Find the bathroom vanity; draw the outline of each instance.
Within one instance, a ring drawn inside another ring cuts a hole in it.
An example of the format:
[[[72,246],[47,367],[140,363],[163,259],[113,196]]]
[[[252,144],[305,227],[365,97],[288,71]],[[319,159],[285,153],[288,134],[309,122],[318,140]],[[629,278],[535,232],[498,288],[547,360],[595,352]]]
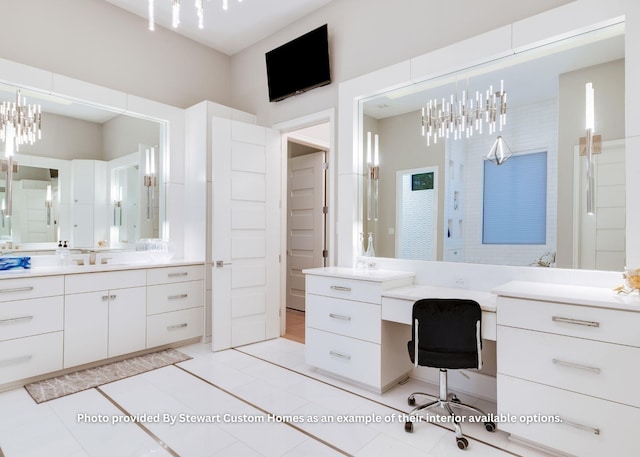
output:
[[[411,310],[414,302],[421,298],[464,298],[478,301],[482,309],[482,334],[485,341],[496,341],[497,371],[488,376],[470,371],[466,373],[476,381],[457,389],[482,396],[476,389],[481,387],[480,377],[490,381],[499,414],[512,419],[499,422],[498,428],[511,434],[511,438],[549,450],[581,456],[626,455],[634,436],[634,424],[640,423],[640,395],[635,387],[640,371],[636,362],[640,356],[640,298],[637,294],[619,295],[612,288],[552,283],[530,280],[512,280],[488,290],[477,290],[426,284],[430,276],[434,282],[436,273],[385,270],[364,270],[331,267],[305,270],[307,285],[306,362],[322,371],[359,386],[382,392],[404,377],[417,374],[409,362],[406,345],[410,338]],[[533,268],[528,274],[540,273]]]
[[[203,335],[204,266],[200,263],[173,262],[160,264],[112,265],[107,264],[61,267],[43,267],[5,272],[0,276],[0,391],[43,377],[125,356],[197,339]]]

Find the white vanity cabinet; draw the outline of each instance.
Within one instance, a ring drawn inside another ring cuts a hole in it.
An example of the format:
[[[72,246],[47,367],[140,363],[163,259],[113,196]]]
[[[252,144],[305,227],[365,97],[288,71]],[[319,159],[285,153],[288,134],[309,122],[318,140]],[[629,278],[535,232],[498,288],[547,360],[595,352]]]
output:
[[[64,281],[62,276],[44,276],[42,277],[6,279],[0,282],[0,385],[18,380],[32,377],[41,373],[63,369],[63,325]]]
[[[513,284],[498,289],[497,336],[497,412],[518,418],[499,424],[499,428],[510,433],[514,437],[566,453],[582,457],[610,455],[633,455],[637,446],[634,429],[640,422],[640,391],[636,388],[640,375],[640,308],[620,306],[621,302],[639,297],[617,297],[610,289],[603,292],[593,288],[540,286],[537,293],[527,294],[535,285],[523,283]],[[534,422],[527,425],[522,419],[527,417]],[[596,297],[599,293],[603,294],[602,301]],[[559,422],[549,422],[550,417]]]
[[[360,270],[332,267],[306,270],[306,320],[305,355],[307,363],[322,370],[378,392],[386,390],[410,371],[412,367],[407,354],[406,344],[410,337],[410,327],[392,322],[383,322],[381,318],[381,298],[383,290],[409,285],[413,280],[413,273],[372,270]]]
[[[146,346],[152,347],[175,342],[201,336],[203,331],[203,320],[204,269],[202,265],[190,265],[149,269],[147,273],[147,314],[146,319],[147,325]]]
[[[146,269],[67,275],[65,279],[64,354],[64,367],[67,368],[99,360],[145,349],[146,311]]]

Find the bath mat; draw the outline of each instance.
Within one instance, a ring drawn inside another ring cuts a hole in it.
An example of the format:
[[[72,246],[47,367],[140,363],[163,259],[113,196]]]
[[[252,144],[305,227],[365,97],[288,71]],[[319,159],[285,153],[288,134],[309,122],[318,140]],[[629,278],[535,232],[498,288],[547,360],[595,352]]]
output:
[[[163,367],[193,358],[173,349],[168,349],[97,367],[83,370],[25,385],[26,389],[37,404],[72,394]]]

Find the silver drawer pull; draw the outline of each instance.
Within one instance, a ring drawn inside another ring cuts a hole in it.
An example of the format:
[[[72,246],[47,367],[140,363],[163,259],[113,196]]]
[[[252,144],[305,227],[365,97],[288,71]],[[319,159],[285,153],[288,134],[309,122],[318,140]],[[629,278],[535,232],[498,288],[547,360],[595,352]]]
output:
[[[32,355],[26,355],[28,356],[23,356],[10,359],[0,360],[0,367],[3,367],[27,362],[31,360],[32,359]]]
[[[116,297],[116,295],[114,294],[110,295],[109,294],[109,299],[112,300],[114,300]]]
[[[600,374],[601,370],[600,368],[583,365],[557,359],[553,358],[555,359],[552,359],[553,363],[559,365],[572,368],[579,369],[592,372],[598,374]]]
[[[28,286],[30,287],[13,288],[7,289],[0,289],[0,293],[7,293],[20,292],[24,292],[33,291],[34,287],[32,286]]]
[[[188,324],[186,323],[181,323],[183,324],[179,324],[170,326],[167,327],[167,330],[174,330],[184,328],[188,326]]]
[[[346,360],[350,360],[351,358],[351,356],[334,351],[329,351],[330,355],[336,357],[341,358]]]
[[[180,272],[176,273],[170,273],[169,272],[168,277],[177,277],[186,276],[189,274],[186,272]]]
[[[15,323],[23,321],[29,321],[31,320],[35,317],[31,315],[29,316],[23,316],[14,318],[2,319],[0,320],[0,324],[8,324]]]
[[[105,295],[101,297],[102,301],[107,301],[109,298],[109,296],[107,295]]]
[[[349,287],[332,285],[332,286],[329,287],[333,290],[349,292],[351,291],[351,288]]]
[[[331,313],[328,315],[332,318],[341,320],[350,321],[352,317]]]
[[[591,427],[581,424],[563,419],[562,420],[563,423],[579,429],[582,430],[588,431],[595,435],[600,435],[600,429]]]
[[[180,294],[178,295],[174,295],[166,297],[169,299],[167,300],[170,300],[183,299],[188,297],[188,294]]]
[[[599,322],[581,320],[556,316],[552,316],[552,321],[557,322],[566,323],[585,326],[592,327],[597,327],[601,326]]]

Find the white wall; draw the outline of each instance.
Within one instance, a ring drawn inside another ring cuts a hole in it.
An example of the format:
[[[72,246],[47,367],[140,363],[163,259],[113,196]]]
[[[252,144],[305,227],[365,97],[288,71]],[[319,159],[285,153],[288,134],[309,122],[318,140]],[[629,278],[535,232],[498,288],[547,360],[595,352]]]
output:
[[[154,32],[149,32],[146,20],[114,6],[103,0],[26,0],[15,1],[3,0],[0,7],[2,22],[0,29],[0,57],[120,91],[179,107],[185,108],[206,99],[226,104],[230,104],[230,58],[225,55],[158,26]]]
[[[258,123],[267,126],[337,106],[338,94],[338,83],[410,58],[532,15],[571,2],[566,0],[541,0],[534,2],[516,2],[509,0],[486,0],[475,2],[464,0],[430,1],[420,0],[336,0],[303,19],[232,57],[231,61],[232,91],[231,106],[257,115]],[[333,84],[276,103],[269,103],[264,53],[325,23],[328,23]]]

